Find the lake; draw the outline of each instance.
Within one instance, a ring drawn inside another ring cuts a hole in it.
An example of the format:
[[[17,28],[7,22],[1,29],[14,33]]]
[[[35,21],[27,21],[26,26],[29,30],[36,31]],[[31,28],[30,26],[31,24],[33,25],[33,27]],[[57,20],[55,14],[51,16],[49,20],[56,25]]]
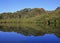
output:
[[[60,43],[60,25],[58,23],[57,25],[55,24],[48,25],[44,24],[34,23],[1,23],[0,26],[0,43]]]

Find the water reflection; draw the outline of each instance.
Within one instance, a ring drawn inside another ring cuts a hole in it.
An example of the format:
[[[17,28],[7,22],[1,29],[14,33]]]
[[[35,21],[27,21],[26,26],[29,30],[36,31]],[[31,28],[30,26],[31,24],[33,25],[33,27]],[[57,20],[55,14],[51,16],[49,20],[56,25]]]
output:
[[[32,36],[30,35],[37,36],[43,36],[45,34],[52,34],[52,33],[56,35],[58,37],[60,37],[60,25],[58,24],[55,25],[55,24],[46,25],[46,24],[33,23],[4,23],[0,24],[0,31],[9,32],[15,32],[23,34],[26,36]]]
[[[57,37],[53,34],[46,34],[42,36],[31,36],[33,35],[29,36],[24,36],[23,34],[19,34],[15,32],[2,32],[1,30],[0,35],[0,43],[60,43],[60,38]]]

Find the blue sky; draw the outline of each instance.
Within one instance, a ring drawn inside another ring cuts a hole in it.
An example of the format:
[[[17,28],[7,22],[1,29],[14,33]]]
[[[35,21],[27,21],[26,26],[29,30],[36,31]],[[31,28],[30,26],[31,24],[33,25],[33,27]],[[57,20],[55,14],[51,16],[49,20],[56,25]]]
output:
[[[13,12],[26,8],[44,8],[46,10],[53,10],[57,8],[58,7],[60,7],[60,0],[0,0],[0,13],[5,12]]]

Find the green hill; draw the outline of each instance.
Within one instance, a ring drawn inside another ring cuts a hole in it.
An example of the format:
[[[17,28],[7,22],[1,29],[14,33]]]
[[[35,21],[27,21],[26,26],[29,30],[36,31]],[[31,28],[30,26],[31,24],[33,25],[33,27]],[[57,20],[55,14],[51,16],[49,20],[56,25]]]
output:
[[[44,22],[49,21],[54,22],[55,21],[60,22],[60,7],[56,8],[55,10],[51,11],[47,11],[42,8],[32,8],[34,9],[28,8],[22,9],[22,10],[11,13],[12,12],[5,13],[1,13],[0,16],[0,22]]]

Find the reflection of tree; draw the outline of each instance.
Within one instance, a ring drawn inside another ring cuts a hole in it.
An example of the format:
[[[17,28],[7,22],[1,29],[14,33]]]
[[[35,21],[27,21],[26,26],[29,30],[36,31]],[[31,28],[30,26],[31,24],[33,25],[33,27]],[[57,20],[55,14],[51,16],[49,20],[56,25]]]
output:
[[[1,31],[8,32],[15,31],[13,32],[21,33],[25,35],[32,35],[36,36],[40,35],[44,35],[44,32],[36,30],[32,28],[27,29],[29,28],[25,28],[21,27],[23,28],[19,27],[14,27],[2,26],[4,27],[0,28]]]
[[[52,24],[49,26],[45,24],[38,24],[37,23],[33,25],[33,24],[28,24],[28,25],[27,24],[23,26],[22,24],[20,25],[20,26],[17,26],[18,24],[16,26],[11,26],[11,25],[0,25],[0,29],[1,31],[5,31],[5,32],[11,32],[13,31],[19,33],[23,34],[27,36],[27,35],[34,35],[34,36],[39,36],[40,35],[41,36],[42,35],[51,33],[50,34],[53,33],[59,37],[60,37],[60,25],[58,24],[58,25],[56,25],[56,28],[54,24]],[[21,25],[22,25],[22,26]],[[27,25],[27,26],[26,25]],[[32,25],[32,26],[31,26]]]

